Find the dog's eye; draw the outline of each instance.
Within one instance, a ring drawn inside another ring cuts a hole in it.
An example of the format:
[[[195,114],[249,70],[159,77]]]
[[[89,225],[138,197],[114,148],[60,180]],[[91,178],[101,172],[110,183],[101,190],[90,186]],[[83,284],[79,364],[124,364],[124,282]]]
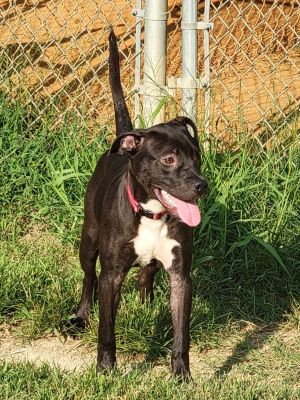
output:
[[[163,158],[162,157],[161,161],[163,164],[170,165],[174,164],[175,162],[176,161],[174,156],[168,156]]]

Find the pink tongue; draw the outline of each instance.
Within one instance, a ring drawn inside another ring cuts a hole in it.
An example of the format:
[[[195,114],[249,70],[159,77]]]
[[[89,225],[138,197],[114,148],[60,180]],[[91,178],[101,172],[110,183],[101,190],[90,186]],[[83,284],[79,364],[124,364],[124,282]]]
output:
[[[195,226],[199,224],[201,220],[201,216],[200,211],[197,205],[192,203],[188,203],[176,198],[169,194],[173,201],[175,202],[179,218],[185,223],[190,226]]]

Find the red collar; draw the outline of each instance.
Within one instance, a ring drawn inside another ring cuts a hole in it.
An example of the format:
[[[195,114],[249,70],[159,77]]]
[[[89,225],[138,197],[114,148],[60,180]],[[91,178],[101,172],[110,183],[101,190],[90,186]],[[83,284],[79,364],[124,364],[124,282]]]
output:
[[[167,214],[166,210],[162,212],[158,213],[153,213],[150,211],[144,209],[138,202],[135,198],[132,192],[130,185],[127,183],[126,187],[126,191],[128,196],[129,201],[135,213],[141,216],[146,216],[146,217],[151,219],[156,220],[160,219]]]

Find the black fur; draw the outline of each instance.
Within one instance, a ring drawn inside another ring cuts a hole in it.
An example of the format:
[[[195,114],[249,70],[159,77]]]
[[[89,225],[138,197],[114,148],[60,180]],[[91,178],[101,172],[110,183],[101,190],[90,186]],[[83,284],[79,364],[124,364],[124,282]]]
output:
[[[155,188],[163,189],[174,196],[188,202],[196,201],[206,190],[206,181],[199,175],[200,155],[196,126],[188,117],[179,117],[167,123],[160,124],[147,129],[133,129],[122,91],[119,73],[119,61],[115,35],[111,29],[109,37],[110,49],[109,63],[110,81],[115,110],[117,137],[110,150],[101,157],[89,182],[85,196],[84,219],[80,248],[80,260],[84,273],[82,296],[74,323],[82,327],[88,323],[92,300],[98,288],[99,309],[100,315],[98,356],[98,370],[114,367],[116,359],[116,344],[114,330],[115,319],[120,298],[121,285],[128,271],[135,263],[137,256],[132,240],[136,237],[142,218],[135,214],[126,194],[126,185],[129,183],[136,198],[141,204],[156,198]],[[192,285],[190,274],[192,255],[192,239],[193,229],[171,214],[167,221],[168,237],[177,241],[181,245],[173,249],[173,261],[168,271],[171,287],[171,310],[173,323],[174,339],[172,354],[172,371],[181,377],[188,378],[190,374],[189,367],[189,325],[192,295]],[[151,259],[148,265],[142,268],[139,275],[141,301],[148,295],[152,300],[154,275],[163,264],[156,259]],[[171,168],[162,162],[170,153],[176,156],[176,168]],[[100,259],[101,270],[98,280],[95,266],[98,255]],[[189,126],[194,132],[194,138],[188,131]]]
[[[109,79],[112,93],[115,112],[116,134],[117,136],[125,132],[130,132],[133,128],[129,114],[124,97],[120,79],[120,75],[119,54],[118,50],[116,37],[112,28],[111,27],[109,37]]]

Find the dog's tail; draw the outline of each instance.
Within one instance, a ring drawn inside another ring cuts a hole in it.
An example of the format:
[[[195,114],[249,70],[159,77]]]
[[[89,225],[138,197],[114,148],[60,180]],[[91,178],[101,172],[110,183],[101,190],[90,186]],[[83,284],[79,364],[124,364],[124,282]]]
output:
[[[132,124],[126,104],[121,84],[120,75],[119,55],[116,37],[112,27],[111,26],[109,37],[109,76],[110,86],[112,94],[114,106],[115,113],[116,135],[118,136],[123,133],[131,131],[133,128]]]

